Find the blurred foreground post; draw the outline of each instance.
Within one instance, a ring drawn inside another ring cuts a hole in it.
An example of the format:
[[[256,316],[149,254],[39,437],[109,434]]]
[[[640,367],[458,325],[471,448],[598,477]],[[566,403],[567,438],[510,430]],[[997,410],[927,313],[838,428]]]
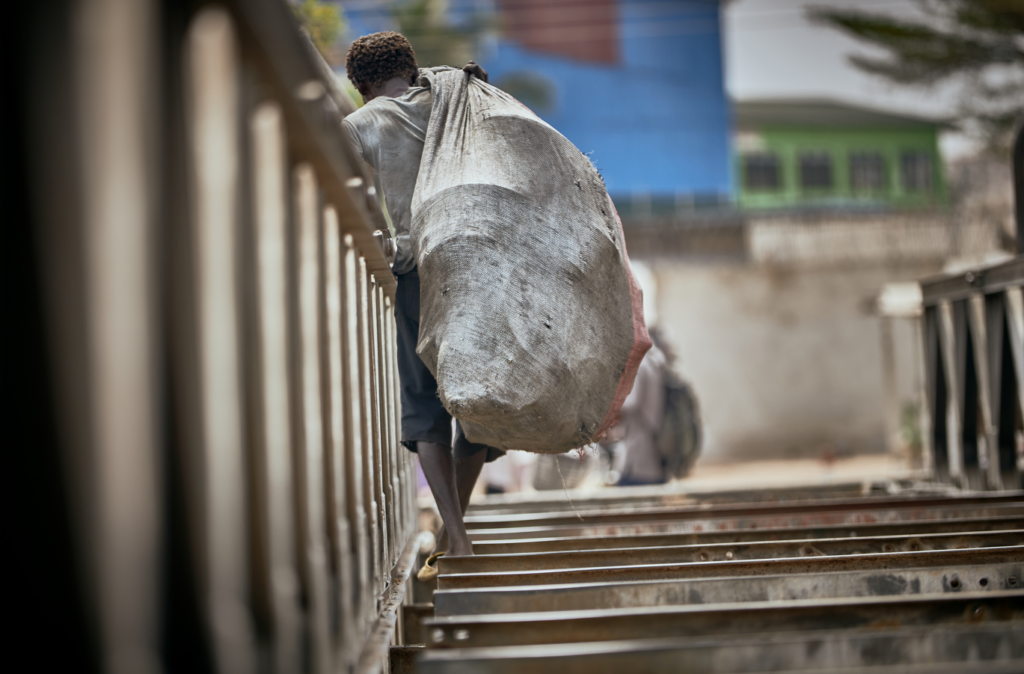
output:
[[[112,672],[383,671],[417,542],[411,457],[397,446],[391,306],[395,283],[379,240],[390,236],[368,180],[341,133],[341,118],[355,108],[280,0],[182,4],[157,0],[81,0],[74,2],[27,3],[4,29],[14,121],[3,130],[12,176],[4,267],[9,277],[11,339],[5,352],[8,393],[19,396],[13,411],[19,580],[28,589],[21,660],[40,670]]]

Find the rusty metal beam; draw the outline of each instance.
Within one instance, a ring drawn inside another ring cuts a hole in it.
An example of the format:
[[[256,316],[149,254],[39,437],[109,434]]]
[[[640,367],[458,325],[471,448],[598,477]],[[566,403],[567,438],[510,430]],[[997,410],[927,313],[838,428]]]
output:
[[[679,488],[674,485],[660,485],[656,487],[630,487],[592,491],[568,490],[569,497],[576,507],[609,507],[617,505],[640,506],[666,506],[700,504],[755,502],[761,503],[818,500],[834,498],[885,497],[893,495],[884,490],[894,483],[876,483],[880,491],[871,491],[876,484],[859,481],[826,485],[806,485],[782,488],[740,489],[705,491]],[[564,510],[568,505],[564,492],[539,491],[535,492],[480,496],[473,498],[467,514],[547,512]],[[923,493],[936,495],[933,489]]]
[[[762,672],[772,668],[797,670],[887,666],[902,667],[920,662],[957,664],[965,671],[991,671],[990,666],[1006,666],[1024,663],[1024,630],[1011,623],[933,627],[906,627],[883,630],[819,632],[814,634],[780,633],[732,637],[699,637],[531,646],[426,650],[416,668],[424,674],[505,673],[528,671],[532,674],[597,674],[605,672],[618,674],[623,671],[664,672]]]
[[[971,624],[994,621],[1013,621],[1024,630],[1024,602],[1019,592],[977,592],[929,596],[904,596],[732,604],[674,606],[666,607],[439,617],[424,620],[423,629],[429,648],[467,648],[583,642],[783,631],[812,631],[861,628],[881,629],[917,625]]]
[[[581,550],[658,547],[684,545],[815,539],[821,538],[864,537],[994,531],[1024,529],[1024,515],[882,523],[877,524],[833,525],[794,528],[754,529],[681,533],[649,533],[604,537],[582,536],[534,538],[473,542],[476,556]]]
[[[586,568],[542,570],[513,573],[474,573],[439,575],[438,586],[439,590],[523,586],[635,582],[660,580],[733,577],[791,574],[810,574],[862,570],[888,570],[914,568],[945,568],[957,565],[998,563],[1024,560],[1024,546],[1016,545],[984,549],[946,550],[829,556],[811,556],[792,558],[715,561]]]
[[[531,526],[553,526],[575,524],[580,521],[604,524],[699,519],[713,515],[717,517],[774,516],[796,516],[812,513],[816,514],[910,509],[923,511],[938,508],[953,508],[969,506],[983,507],[1004,504],[1024,504],[1024,491],[1013,491],[997,493],[975,493],[951,496],[858,498],[854,499],[831,499],[769,504],[724,504],[711,507],[700,504],[670,507],[647,507],[555,512],[466,515],[466,526],[471,529],[492,529]]]
[[[747,514],[739,516],[718,516],[717,511],[710,511],[703,517],[674,520],[641,520],[619,523],[586,523],[569,526],[529,526],[470,530],[472,541],[580,536],[585,537],[612,536],[627,536],[648,533],[678,533],[735,530],[740,529],[773,529],[819,527],[830,525],[843,525],[853,527],[877,523],[948,520],[952,519],[997,517],[1024,514],[1024,504],[1008,503],[983,506],[971,505],[959,507],[907,507],[881,510],[823,511],[808,510],[789,514]]]
[[[981,551],[990,558],[976,564],[948,565],[946,559],[933,559],[934,566],[809,572],[796,575],[762,575],[593,583],[573,585],[545,585],[439,590],[434,594],[435,616],[471,614],[504,613],[684,605],[697,604],[903,595],[908,594],[938,594],[963,591],[1020,590],[1024,584],[1024,560],[1019,551],[1002,552],[996,551]],[[943,555],[947,553],[925,553],[931,555]]]
[[[700,544],[658,547],[601,549],[597,547],[591,550],[440,558],[440,575],[476,573],[517,573],[528,571],[719,561],[854,555],[1013,546],[1024,545],[1024,529],[1010,531],[912,535],[907,536],[861,537],[743,543]]]
[[[357,674],[377,674],[389,660],[390,649],[395,637],[396,625],[400,608],[407,594],[407,584],[415,562],[418,549],[424,544],[426,534],[422,532],[417,535],[410,536],[395,566],[391,572],[387,591],[381,598],[380,612],[365,640],[359,660],[353,671]]]

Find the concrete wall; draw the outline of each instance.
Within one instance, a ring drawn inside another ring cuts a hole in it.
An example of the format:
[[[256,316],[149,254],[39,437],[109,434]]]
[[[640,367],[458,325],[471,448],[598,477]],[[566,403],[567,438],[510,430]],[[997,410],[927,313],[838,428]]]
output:
[[[678,353],[677,368],[693,382],[701,402],[706,433],[703,461],[712,462],[740,458],[788,456],[820,456],[825,450],[837,453],[883,451],[889,433],[883,373],[880,320],[872,311],[872,301],[886,282],[911,281],[940,271],[940,262],[848,267],[788,268],[759,265],[703,265],[662,259],[647,263],[656,284],[657,320]],[[914,401],[919,373],[915,371],[917,342],[911,321],[895,320],[893,334],[898,368],[895,379],[901,404]]]

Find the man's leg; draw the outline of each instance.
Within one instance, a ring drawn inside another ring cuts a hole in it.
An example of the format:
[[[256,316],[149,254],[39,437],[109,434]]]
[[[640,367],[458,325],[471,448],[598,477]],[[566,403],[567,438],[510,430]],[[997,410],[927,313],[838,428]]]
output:
[[[487,457],[487,451],[483,450],[469,456],[455,458],[455,480],[461,514],[465,514],[473,491]],[[449,543],[446,526],[442,526],[437,536],[435,552],[448,550]]]
[[[474,553],[465,527],[463,516],[476,481],[486,457],[486,451],[458,460],[454,460],[452,447],[439,443],[417,442],[417,450],[422,468],[445,526],[438,536],[438,551],[448,548],[447,553],[454,556],[468,556]]]

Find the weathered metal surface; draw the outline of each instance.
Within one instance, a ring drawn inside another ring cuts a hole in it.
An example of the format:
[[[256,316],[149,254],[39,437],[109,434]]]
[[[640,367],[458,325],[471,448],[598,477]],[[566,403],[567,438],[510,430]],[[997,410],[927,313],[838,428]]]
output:
[[[780,516],[819,513],[855,512],[912,509],[922,511],[939,508],[962,508],[968,506],[987,506],[1013,503],[1024,504],[1024,491],[994,493],[972,493],[968,495],[915,497],[892,497],[845,499],[829,499],[767,504],[736,504],[706,505],[702,504],[668,507],[650,507],[607,509],[575,510],[555,512],[466,515],[466,528],[477,529],[519,527],[524,526],[553,526],[574,524],[580,521],[606,524],[642,521],[646,522],[683,520],[707,517],[709,511],[713,509],[717,517]]]
[[[810,573],[795,575],[755,575],[563,585],[543,585],[474,589],[440,590],[434,594],[435,616],[473,614],[528,612],[674,605],[902,595],[907,594],[938,594],[963,591],[1018,590],[1024,582],[1024,561],[1019,553],[1013,561],[996,561],[973,565],[891,568]]]
[[[890,482],[868,483],[859,481],[826,485],[804,485],[782,488],[771,488],[715,490],[684,488],[674,485],[660,485],[653,487],[628,487],[612,490],[586,491],[569,490],[568,496],[577,508],[606,508],[624,505],[632,508],[644,507],[753,502],[761,503],[802,501],[840,498],[881,497],[892,496],[887,489],[901,490],[900,486]],[[491,495],[475,498],[469,509],[469,514],[547,512],[564,510],[567,504],[565,492],[537,492]],[[937,494],[930,489],[923,494]]]
[[[433,604],[413,603],[415,604],[407,604],[402,606],[402,627],[401,632],[403,637],[402,644],[420,644],[424,643],[421,626],[423,621],[428,618],[432,618],[434,614],[434,609]]]
[[[474,573],[439,575],[438,588],[442,590],[490,587],[600,583],[720,577],[742,577],[758,575],[805,574],[861,570],[951,567],[956,565],[1000,563],[1024,559],[1024,545],[981,549],[944,550],[827,556],[808,556],[791,558],[734,560],[661,564],[642,564],[623,566],[542,570],[513,573]]]
[[[783,669],[793,669],[899,666],[924,661],[963,664],[976,671],[985,671],[991,662],[1024,661],[1024,630],[1011,623],[932,627],[908,627],[883,630],[845,630],[807,634],[791,633],[662,639],[534,646],[427,650],[418,664],[418,671],[428,674],[443,672],[447,674],[517,672],[528,671],[532,674],[619,673],[623,671],[664,672],[760,672]]]
[[[515,573],[529,571],[717,561],[746,560],[869,554],[1014,546],[1024,545],[1024,530],[996,532],[979,532],[901,536],[840,538],[808,540],[706,544],[658,547],[553,552],[442,558],[440,562],[440,575],[475,573]]]
[[[385,674],[416,674],[416,659],[424,650],[424,645],[401,645],[391,647],[389,653],[389,667],[385,670]]]
[[[748,603],[570,611],[428,618],[424,622],[424,633],[430,648],[466,648],[563,643],[781,631],[811,631],[862,628],[885,629],[913,625],[971,624],[990,621],[1013,621],[1024,630],[1024,599],[1016,592],[976,592],[929,596],[905,596]]]
[[[583,536],[532,538],[473,542],[476,556],[583,550],[660,547],[666,546],[837,538],[845,537],[904,536],[961,532],[976,532],[1024,529],[1024,516],[1011,516],[862,524],[853,527],[846,525],[830,525],[790,528],[744,529],[682,533],[649,533],[605,537]]]
[[[541,526],[543,525],[470,530],[472,541],[521,539],[538,537],[603,536],[624,536],[648,533],[678,533],[733,530],[738,529],[772,529],[818,527],[830,525],[858,526],[888,522],[904,522],[972,518],[995,517],[1024,514],[1024,505],[1015,503],[980,506],[918,508],[913,506],[881,510],[827,511],[809,510],[777,515],[752,513],[740,516],[720,516],[717,510],[710,510],[700,517],[648,521],[640,519],[630,522],[604,524],[577,520],[577,525]]]
[[[422,532],[420,535],[411,537],[401,554],[391,574],[387,592],[383,595],[379,614],[363,646],[360,658],[354,670],[355,674],[374,674],[382,670],[382,665],[387,662],[390,647],[394,637],[399,610],[407,593],[407,585],[416,557],[416,553],[428,534]]]

